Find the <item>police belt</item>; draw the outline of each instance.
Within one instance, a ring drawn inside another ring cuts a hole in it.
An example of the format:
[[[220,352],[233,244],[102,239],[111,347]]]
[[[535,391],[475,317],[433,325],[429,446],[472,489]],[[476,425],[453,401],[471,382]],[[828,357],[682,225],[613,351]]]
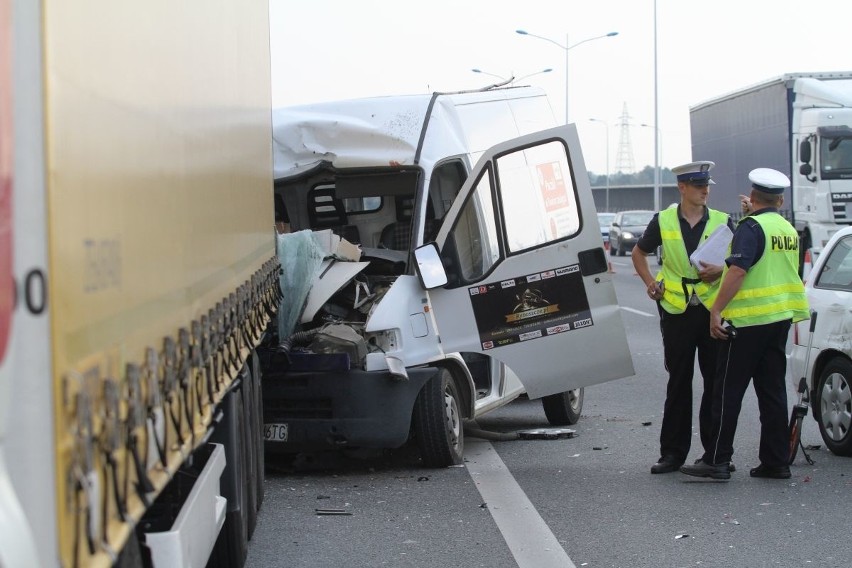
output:
[[[685,299],[688,298],[687,303],[688,305],[695,306],[700,305],[700,299],[695,293],[689,294],[687,287],[687,284],[697,284],[701,282],[700,278],[695,279],[683,277],[682,280],[682,287]]]

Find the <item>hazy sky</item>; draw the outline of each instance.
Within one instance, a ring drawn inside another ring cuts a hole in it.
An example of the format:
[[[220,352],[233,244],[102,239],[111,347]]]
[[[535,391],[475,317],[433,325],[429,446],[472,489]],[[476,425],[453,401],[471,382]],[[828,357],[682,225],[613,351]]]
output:
[[[496,78],[470,71],[474,68],[505,77],[521,77],[551,67],[551,73],[534,75],[518,83],[540,86],[546,90],[558,121],[565,118],[566,50],[543,40],[514,33],[519,28],[573,48],[568,51],[568,105],[571,122],[577,123],[588,170],[605,174],[608,129],[610,170],[615,172],[623,130],[619,124],[625,104],[632,124],[628,129],[635,169],[654,164],[654,128],[638,126],[654,122],[654,0],[422,0],[270,0],[273,105],[282,106],[359,97],[473,89],[494,83]],[[669,167],[692,160],[689,136],[689,107],[705,100],[789,72],[852,70],[852,52],[848,30],[852,15],[851,0],[656,0],[657,24],[658,121],[661,141],[661,166]],[[576,43],[617,30],[618,36]],[[590,117],[607,121],[610,126],[589,121]]]

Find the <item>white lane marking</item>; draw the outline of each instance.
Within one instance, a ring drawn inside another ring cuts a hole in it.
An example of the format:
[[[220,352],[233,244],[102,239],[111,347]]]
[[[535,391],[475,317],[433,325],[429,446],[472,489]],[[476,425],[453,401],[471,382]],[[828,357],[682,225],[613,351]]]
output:
[[[468,438],[465,441],[466,466],[477,488],[517,563],[519,568],[577,568],[574,564],[528,498],[491,444],[487,441]]]
[[[628,311],[635,314],[647,317],[658,317],[657,315],[627,307],[621,306],[620,307],[623,311]]]

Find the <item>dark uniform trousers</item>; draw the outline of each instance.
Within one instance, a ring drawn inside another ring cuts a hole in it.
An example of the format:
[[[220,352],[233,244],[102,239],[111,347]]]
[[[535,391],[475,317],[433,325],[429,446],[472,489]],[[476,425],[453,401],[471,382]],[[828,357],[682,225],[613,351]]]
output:
[[[785,348],[791,321],[786,320],[768,324],[738,328],[737,338],[727,341],[721,341],[712,411],[713,423],[710,445],[705,447],[704,461],[713,465],[731,461],[735,433],[745,391],[752,377],[758,404],[761,426],[759,452],[760,463],[770,467],[786,465],[789,458]]]
[[[710,437],[712,412],[712,390],[718,350],[720,342],[709,336],[709,311],[702,305],[688,305],[683,314],[671,314],[660,308],[660,325],[663,339],[665,367],[669,374],[660,438],[661,456],[673,456],[682,462],[688,457],[692,437],[693,381],[696,350],[698,354],[699,369],[702,375],[704,387],[699,410],[699,430],[702,444],[706,450]]]

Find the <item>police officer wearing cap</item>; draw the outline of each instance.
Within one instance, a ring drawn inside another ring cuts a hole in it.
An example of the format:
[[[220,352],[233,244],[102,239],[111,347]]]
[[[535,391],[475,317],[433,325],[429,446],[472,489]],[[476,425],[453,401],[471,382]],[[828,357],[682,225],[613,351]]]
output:
[[[729,480],[734,437],[745,391],[752,378],[758,402],[761,426],[759,454],[760,465],[750,470],[751,477],[790,478],[786,385],[786,343],[791,323],[809,318],[809,307],[802,282],[798,274],[799,240],[796,230],[779,214],[785,188],[790,186],[787,176],[773,169],[757,168],[748,174],[752,185],[748,208],[752,212],[738,224],[733,239],[725,273],[717,296],[710,310],[710,335],[721,340],[713,395],[711,441],[698,463],[681,466],[681,472],[694,476]]]
[[[704,385],[699,414],[699,428],[702,444],[706,445],[710,437],[712,383],[715,371],[718,343],[709,334],[709,311],[717,292],[723,267],[706,264],[699,270],[691,264],[689,257],[703,240],[722,224],[734,228],[728,214],[708,208],[709,185],[714,184],[709,173],[715,162],[697,161],[674,168],[681,198],[679,205],[661,211],[654,216],[631,254],[634,268],[647,287],[648,297],[657,302],[664,349],[664,365],[669,374],[660,435],[660,458],[651,468],[651,473],[658,474],[677,471],[689,453],[692,436],[693,380],[696,352]],[[662,268],[655,278],[651,273],[647,258],[658,246],[662,247]]]

